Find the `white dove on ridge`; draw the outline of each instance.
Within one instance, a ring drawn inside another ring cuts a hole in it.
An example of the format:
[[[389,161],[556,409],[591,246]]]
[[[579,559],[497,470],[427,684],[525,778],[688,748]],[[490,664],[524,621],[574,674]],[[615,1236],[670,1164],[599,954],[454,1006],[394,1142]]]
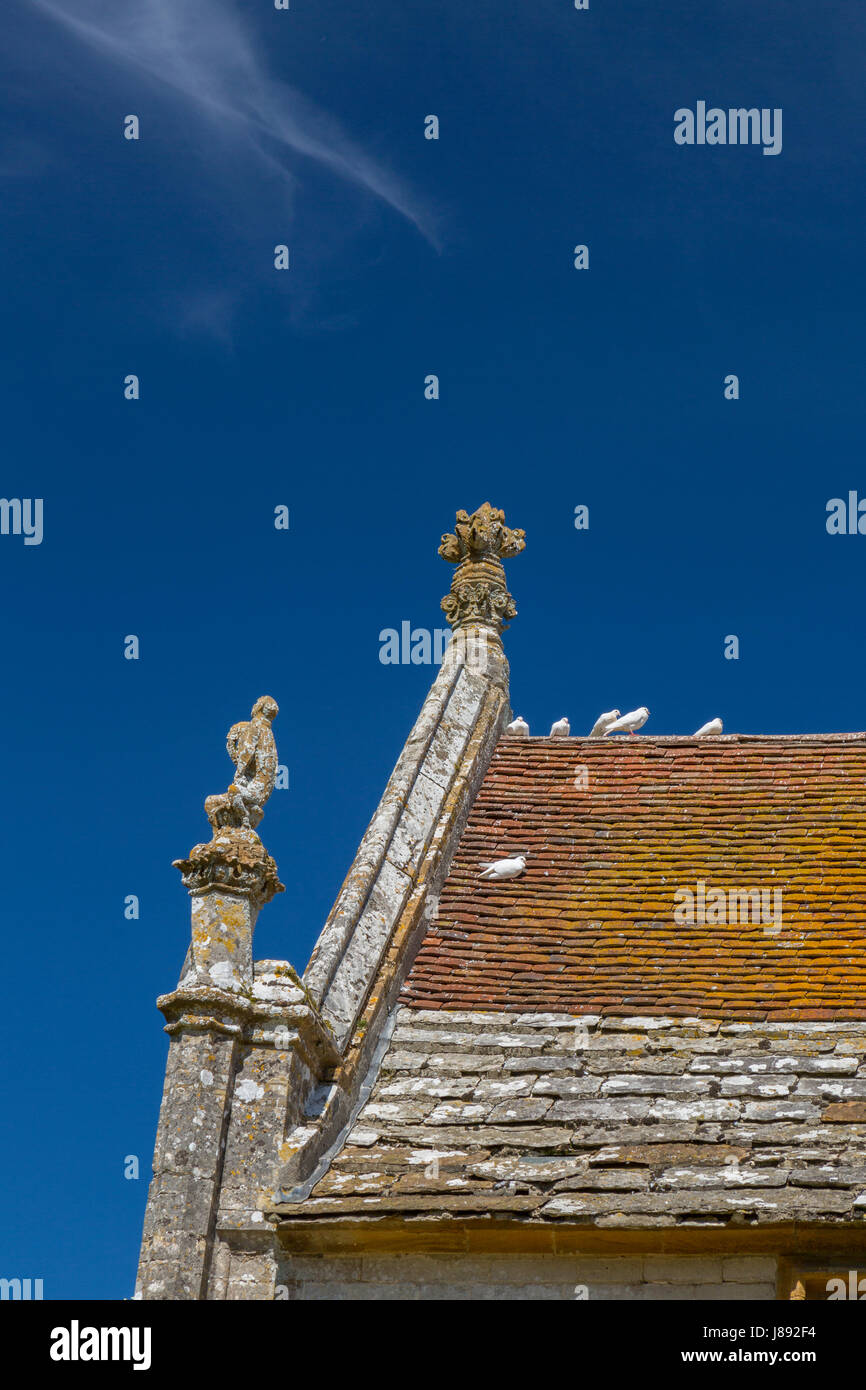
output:
[[[504,733],[513,737],[524,738],[529,738],[529,724],[518,715],[513,721],[506,726]]]
[[[493,881],[517,878],[525,871],[527,855],[525,852],[519,854],[486,864],[482,863],[480,867],[484,870],[479,876],[480,880]]]
[[[645,706],[629,712],[607,727],[605,736],[617,732],[628,732],[632,735],[647,722],[649,711]]]
[[[715,718],[700,727],[693,735],[694,738],[701,738],[710,736],[719,735],[723,732],[723,721],[719,718]]]
[[[615,709],[601,714],[596,721],[589,735],[590,738],[602,737],[606,733],[608,729],[620,716],[620,711]]]
[[[550,737],[568,737],[570,734],[570,725],[567,717],[564,717],[553,723],[550,732]]]

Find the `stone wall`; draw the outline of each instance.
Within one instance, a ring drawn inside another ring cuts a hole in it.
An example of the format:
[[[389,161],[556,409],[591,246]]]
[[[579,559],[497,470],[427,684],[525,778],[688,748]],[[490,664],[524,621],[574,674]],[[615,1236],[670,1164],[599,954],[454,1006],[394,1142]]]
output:
[[[297,1256],[284,1261],[279,1267],[277,1297],[306,1300],[613,1300],[773,1300],[776,1296],[776,1258],[762,1256],[694,1257],[660,1256],[593,1258],[552,1255],[463,1256],[407,1254],[353,1257]]]

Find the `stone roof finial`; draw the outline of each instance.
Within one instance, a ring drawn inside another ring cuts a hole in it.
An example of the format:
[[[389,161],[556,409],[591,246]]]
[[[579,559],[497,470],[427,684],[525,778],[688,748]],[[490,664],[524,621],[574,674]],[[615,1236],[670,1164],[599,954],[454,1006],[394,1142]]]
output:
[[[486,502],[470,516],[464,509],[457,512],[455,532],[443,536],[438,552],[441,557],[457,566],[452,581],[450,593],[442,599],[441,606],[449,623],[455,631],[463,628],[480,627],[492,630],[497,636],[517,612],[513,599],[507,589],[502,559],[512,558],[525,548],[525,532],[505,526],[503,513]]]
[[[227,735],[227,750],[235,766],[235,777],[225,793],[208,796],[204,806],[213,831],[210,842],[194,846],[187,859],[174,861],[192,898],[192,942],[182,980],[207,981],[225,990],[251,989],[253,980],[252,936],[258,910],[282,889],[276,865],[255,831],[263,816],[263,807],[274,788],[277,770],[277,752],[271,724],[279,710],[276,701],[265,695],[255,702],[250,720],[234,724]]]

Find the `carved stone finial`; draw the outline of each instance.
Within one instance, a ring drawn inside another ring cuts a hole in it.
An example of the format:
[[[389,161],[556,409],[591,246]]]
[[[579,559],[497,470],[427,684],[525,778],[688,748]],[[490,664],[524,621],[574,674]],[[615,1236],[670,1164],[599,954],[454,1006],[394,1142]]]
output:
[[[262,818],[264,805],[273,790],[277,771],[277,752],[271,725],[280,708],[270,695],[258,699],[253,707],[250,720],[237,723],[230,730],[227,737],[227,750],[236,770],[235,778],[225,793],[209,796],[205,802],[205,809],[213,830],[232,827],[256,829]]]
[[[247,895],[258,907],[283,890],[278,878],[276,864],[264,848],[255,829],[263,818],[263,807],[274,788],[277,769],[277,751],[271,725],[280,708],[271,696],[262,696],[254,703],[250,720],[234,724],[227,735],[227,750],[235,766],[235,777],[226,792],[207,797],[204,806],[214,832],[211,841],[194,847],[187,859],[173,862],[183,873],[184,883],[193,897],[209,891],[221,889]]]
[[[504,513],[486,502],[470,516],[464,509],[457,512],[455,532],[443,535],[438,554],[456,566],[450,593],[440,601],[447,620],[454,630],[470,627],[490,628],[497,636],[518,611],[507,589],[502,559],[514,557],[525,548],[525,532],[507,527],[504,523]]]
[[[203,983],[231,991],[252,989],[253,978],[252,937],[258,910],[282,889],[275,863],[255,831],[263,816],[263,806],[274,788],[277,769],[277,752],[271,724],[279,710],[275,700],[265,695],[255,702],[250,720],[236,723],[228,733],[227,749],[237,772],[226,793],[207,797],[205,807],[213,832],[210,843],[195,845],[187,858],[174,861],[192,898],[192,941],[182,977],[184,982]]]

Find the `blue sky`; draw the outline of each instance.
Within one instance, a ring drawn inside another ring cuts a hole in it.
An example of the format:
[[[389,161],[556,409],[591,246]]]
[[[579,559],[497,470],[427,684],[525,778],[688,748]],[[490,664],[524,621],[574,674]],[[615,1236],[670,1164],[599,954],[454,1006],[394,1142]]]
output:
[[[132,1291],[167,1045],[153,999],[174,986],[189,937],[188,898],[171,863],[208,835],[202,801],[229,781],[224,735],[263,692],[279,700],[276,739],[291,787],[272,796],[261,831],[287,886],[258,922],[256,956],[288,958],[302,970],[435,671],[379,663],[379,631],[403,622],[436,629],[451,570],[435,552],[457,509],[490,500],[527,533],[527,550],[507,566],[519,614],[506,637],[514,708],[540,733],[564,713],[584,732],[602,709],[650,706],[648,733],[686,733],[718,714],[730,732],[789,733],[863,729],[865,537],[827,535],[826,502],[866,488],[862,453],[866,12],[853,1],[602,3],[577,13],[567,0],[441,2],[297,0],[283,13],[261,0],[13,0],[4,15],[0,239],[4,265],[3,496],[45,499],[42,545],[0,535],[7,809],[3,846],[7,1021],[0,1275],[44,1278],[46,1297],[124,1298]],[[783,109],[783,150],[675,145],[674,110],[697,103]],[[274,245],[290,246],[291,270],[274,270]],[[575,244],[590,246],[590,270],[573,269]],[[126,114],[139,115],[141,139],[122,139]],[[140,376],[140,400],[123,399],[126,374]],[[123,638],[139,635],[140,660],[123,659]],[[427,114],[440,116],[440,140],[422,138]],[[140,1181],[122,1177],[127,1154],[140,1157]],[[725,635],[740,637],[740,660],[724,660]],[[140,920],[124,920],[125,895],[140,897]],[[277,504],[290,507],[289,532],[272,527]],[[440,376],[440,400],[423,399],[427,374]],[[740,400],[723,399],[727,374],[739,376]],[[590,507],[589,530],[573,528],[576,505]]]

